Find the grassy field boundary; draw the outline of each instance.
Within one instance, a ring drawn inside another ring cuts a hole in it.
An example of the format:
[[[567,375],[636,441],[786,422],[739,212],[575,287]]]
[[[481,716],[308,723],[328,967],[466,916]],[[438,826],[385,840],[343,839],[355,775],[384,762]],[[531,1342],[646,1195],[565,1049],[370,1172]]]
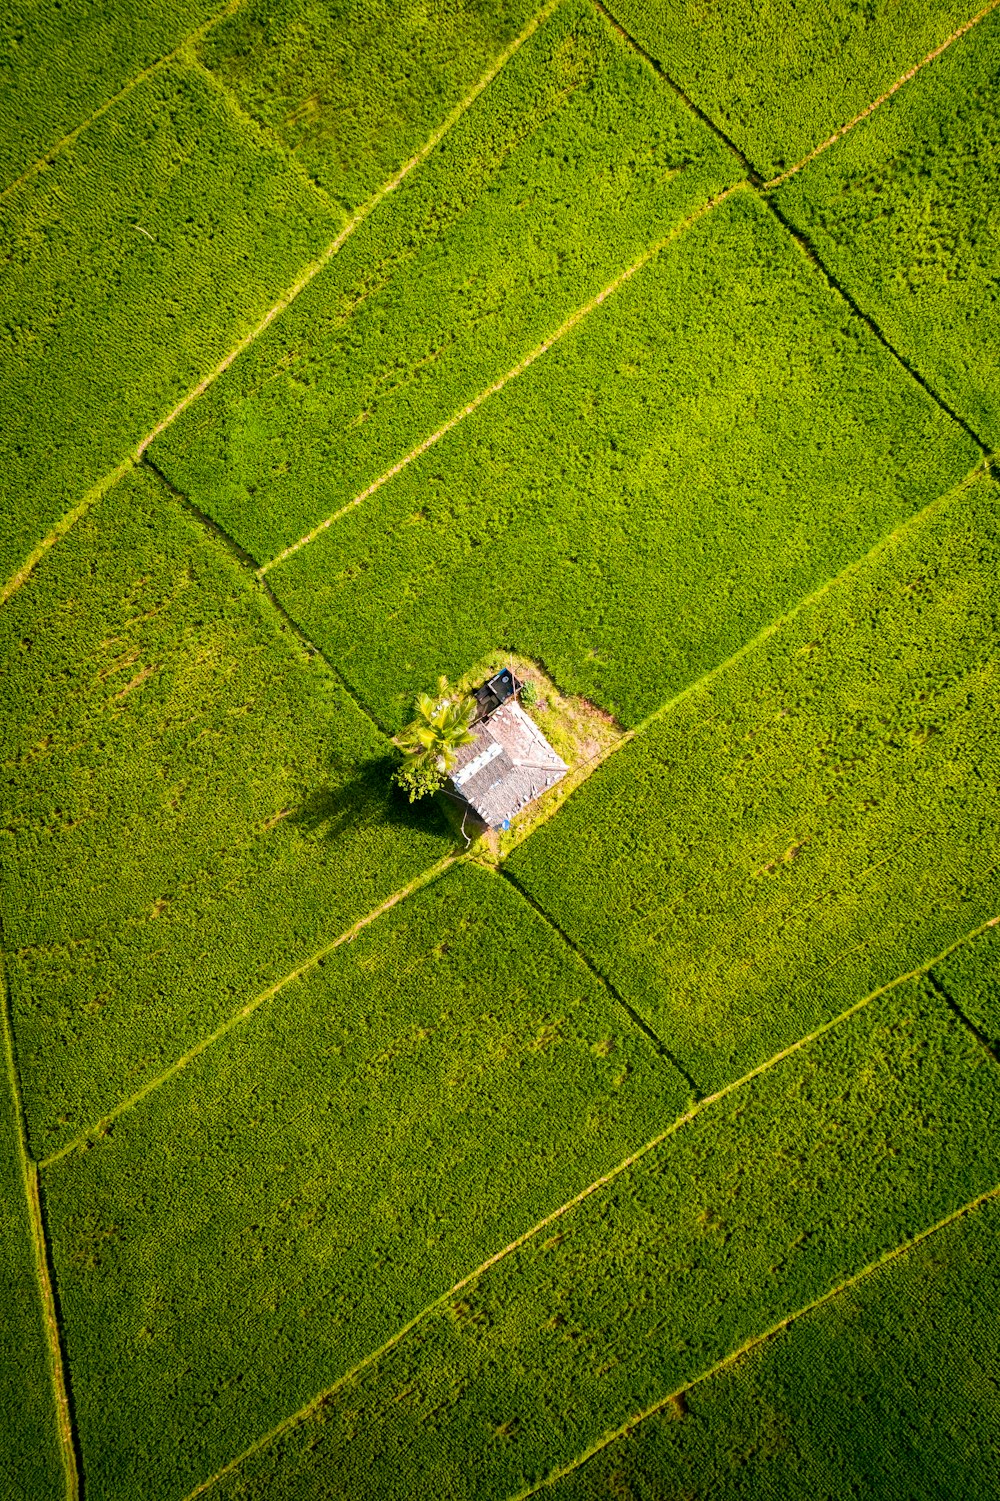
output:
[[[666,247],[681,236],[694,224],[746,183],[741,181],[710,198],[665,236],[646,249],[638,258],[620,272],[595,295],[566,318],[560,326],[537,345],[520,361],[474,397],[435,431],[416,446],[357,495],[258,569],[258,575],[262,577],[316,539],[330,527],[365,501],[453,430],[491,397],[497,394],[551,349],[656,257]]]
[[[895,81],[888,89],[791,167],[778,176],[762,183],[762,191],[768,192],[779,187],[844,137],[859,124],[867,119],[927,66],[981,22],[1000,4],[1000,0],[991,0],[984,8],[954,31]]]
[[[0,203],[54,161],[61,152],[76,141],[87,129],[142,83],[178,57],[187,49],[192,48],[205,38],[214,27],[240,9],[245,0],[227,0],[226,4],[206,21],[183,37],[172,49],[141,70],[75,128],[55,142],[44,155],[38,158],[16,179],[0,191]]]
[[[80,500],[75,507],[60,519],[36,546],[17,572],[0,587],[0,608],[4,605],[28,578],[49,551],[86,513],[92,506],[129,473],[135,461],[130,455],[119,466],[102,477]]]
[[[401,1327],[389,1340],[355,1364],[352,1368],[261,1437],[189,1493],[183,1501],[196,1501],[248,1460],[319,1410],[331,1397],[394,1349],[416,1328],[465,1289],[594,1194],[607,1187],[709,1107],[722,1100],[857,1014],[872,1002],[909,981],[923,977],[934,966],[996,924],[1000,918],[994,918],[961,937],[914,969],[896,976],[747,1073],[697,1102],[650,1140],[458,1280]],[[765,1334],[725,1358],[727,1362],[808,1310],[797,1310]],[[907,1246],[932,1233],[950,1220],[923,1232]],[[1000,1184],[972,1204],[1000,1192]],[[949,1216],[952,1220],[966,1211],[968,1205]],[[668,1395],[650,1412],[672,1400]],[[629,1420],[630,1427],[647,1414]],[[540,1484],[548,1484],[558,1476],[551,1476]]]
[[[347,240],[412,171],[421,165],[514,55],[556,8],[562,0],[547,0],[521,32],[495,60],[412,157],[351,216],[331,243],[315,257],[255,324],[137,445],[133,452],[114,469],[100,479],[72,509],[61,518],[10,579],[0,587],[0,607],[28,579],[42,557],[84,515],[93,502],[123,476],[131,464],[141,461],[151,443],[202,395],[220,377],[240,354],[247,350],[290,305],[336,255]]]
[[[257,994],[179,1057],[165,1070],[145,1083],[131,1095],[121,1101],[91,1126],[38,1163],[40,1169],[48,1168],[85,1144],[102,1136],[113,1122],[179,1073],[209,1048],[291,984],[307,974],[339,947],[354,940],[362,931],[395,906],[436,880],[458,861],[460,857],[452,853],[415,877],[335,938],[321,947],[286,974]]]
[[[774,1338],[801,1318],[815,1311],[909,1252],[949,1226],[1000,1195],[999,1183],[887,1252],[808,1303],[790,1313],[761,1333],[752,1337],[701,1373],[646,1408],[634,1414],[616,1429],[604,1435],[576,1458],[553,1471],[542,1480],[516,1493],[507,1501],[524,1501],[569,1475],[616,1441],[630,1435],[643,1421],[682,1399],[693,1389],[724,1371],[740,1359]]]
[[[65,1501],[77,1501],[80,1494],[80,1469],[52,1277],[49,1251],[43,1215],[37,1167],[28,1155],[20,1082],[17,1071],[6,978],[0,971],[0,1026],[4,1058],[17,1134],[16,1149],[23,1188],[45,1334],[61,1456],[65,1480]]]

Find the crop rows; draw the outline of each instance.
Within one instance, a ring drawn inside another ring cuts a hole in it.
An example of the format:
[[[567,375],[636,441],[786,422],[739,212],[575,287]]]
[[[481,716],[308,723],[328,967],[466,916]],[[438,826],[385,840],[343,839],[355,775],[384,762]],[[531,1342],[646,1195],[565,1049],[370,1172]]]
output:
[[[543,1493],[554,1501],[598,1501],[623,1496],[649,1501],[667,1494],[727,1497],[727,1501],[848,1495],[906,1496],[909,1501],[934,1501],[943,1496],[990,1495],[995,1487],[1000,1431],[1000,1327],[995,1316],[1000,1284],[995,1248],[1000,1227],[1000,1206],[992,1200],[790,1327],[787,1332],[692,1391]]]
[[[0,96],[8,106],[0,115],[0,194],[80,127],[188,35],[211,21],[224,8],[219,0],[146,0],[138,27],[134,10],[119,0],[104,0],[99,8],[81,0],[22,0],[6,8],[0,54]]]
[[[340,218],[287,163],[280,151],[233,116],[221,95],[206,78],[176,62],[158,71],[101,117],[40,176],[16,191],[0,209],[0,248],[6,267],[0,347],[0,396],[5,412],[0,451],[5,512],[0,544],[0,581],[5,581],[50,527],[147,435],[183,394],[249,329],[339,226]]]
[[[100,1496],[179,1495],[364,1357],[452,1283],[671,1121],[686,1100],[686,1087],[579,962],[504,881],[466,864],[415,895],[265,1006],[183,1072],[117,1121],[109,1137],[47,1169],[45,1181],[70,1359],[85,1378],[76,1408],[89,1477]]]
[[[159,466],[259,560],[265,562],[337,510],[513,365],[612,278],[742,172],[737,162],[662,86],[648,68],[588,2],[570,0],[545,22],[450,133],[435,155],[357,233],[294,305],[151,450]]]
[[[998,809],[987,790],[1000,776],[994,714],[1000,672],[997,633],[1000,521],[995,483],[981,478],[931,510],[858,569],[653,723],[599,770],[559,815],[512,855],[508,867],[640,1012],[706,1092],[746,1071],[847,1004],[992,918],[1000,908]]]
[[[881,1000],[696,1117],[629,1170],[481,1276],[373,1364],[333,1392],[301,1422],[231,1471],[210,1493],[230,1501],[281,1495],[393,1498],[432,1494],[443,1501],[511,1497],[574,1458],[596,1437],[695,1377],[752,1339],[998,1183],[1000,1076],[991,1060],[932,994],[911,983]]]
[[[583,693],[630,725],[729,655],[771,619],[865,551],[887,531],[958,481],[979,457],[976,446],[903,371],[809,263],[756,196],[741,190],[700,220],[538,362],[378,493],[267,575],[292,617],[347,671],[367,704],[398,727],[413,691],[441,668],[455,675],[501,643],[545,662],[564,689]]]
[[[775,197],[783,212],[808,235],[824,260],[896,346],[992,447],[1000,441],[1000,377],[995,352],[1000,324],[1000,252],[996,216],[1000,173],[1000,10],[995,10],[948,53],[836,147],[796,176]]]
[[[169,1064],[208,1031],[448,851],[452,843],[435,817],[415,819],[393,804],[386,779],[390,747],[316,658],[310,660],[228,552],[173,502],[147,472],[124,482],[49,555],[29,594],[20,593],[0,613],[0,647],[18,720],[6,719],[0,756],[4,920],[13,1007],[33,1145],[40,1156],[69,1140]]]
[[[612,0],[609,9],[718,125],[726,131],[763,177],[777,176],[821,144],[970,19],[969,5],[961,0],[876,0],[862,8],[848,0],[778,0],[765,6],[743,0],[710,9],[676,0]]]
[[[532,19],[534,0],[374,0],[361,6],[342,3],[302,5],[301,0],[250,0],[212,31],[201,48],[201,56],[249,112],[296,156],[310,174],[349,211],[357,208],[404,164]]]

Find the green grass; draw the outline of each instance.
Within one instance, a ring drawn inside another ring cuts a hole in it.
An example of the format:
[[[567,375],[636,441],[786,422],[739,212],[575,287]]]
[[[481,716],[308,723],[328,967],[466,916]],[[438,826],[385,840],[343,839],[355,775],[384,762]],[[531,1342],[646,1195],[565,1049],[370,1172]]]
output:
[[[1000,1076],[988,1056],[938,1002],[914,987],[880,1000],[812,1046],[700,1114],[608,1187],[588,1198],[433,1314],[392,1350],[323,1402],[306,1421],[241,1465],[214,1494],[231,1501],[294,1495],[296,1501],[433,1495],[436,1501],[503,1501],[578,1456],[588,1445],[922,1230],[995,1185],[1000,1174]]]
[[[0,1462],[5,1496],[41,1498],[59,1495],[62,1475],[52,1388],[25,1184],[21,1164],[19,1103],[13,1094],[6,1015],[0,1013],[0,1307],[4,1308],[0,1325]],[[0,1008],[6,1008],[4,977],[0,969]]]
[[[701,0],[614,0],[609,9],[690,96],[741,149],[764,177],[772,177],[795,163],[851,119],[975,13],[978,5],[957,0],[872,0],[862,7],[851,0],[743,0],[713,7]]]
[[[221,0],[146,0],[139,25],[134,8],[117,0],[103,0],[99,7],[80,0],[21,0],[6,9],[0,49],[0,97],[5,103],[0,115],[0,192],[51,150],[65,136],[81,126],[134,78],[222,8]]]
[[[247,109],[280,140],[345,208],[356,208],[404,166],[516,38],[536,10],[531,0],[379,0],[362,7],[342,0],[251,0],[213,31],[202,48],[202,57]]]
[[[821,597],[676,706],[602,766],[561,812],[512,855],[508,867],[644,1016],[705,1092],[736,1077],[868,992],[940,952],[1000,910],[1000,818],[992,789],[1000,775],[994,717],[1000,676],[997,631],[1000,525],[997,485],[982,477],[923,517]]]
[[[1000,1440],[1000,1328],[996,1316],[1000,1279],[995,1253],[1000,1208],[991,1201],[789,1328],[788,1332],[686,1395],[683,1403],[645,1421],[630,1438],[619,1440],[542,1495],[557,1501],[660,1501],[665,1496],[720,1496],[732,1501],[858,1495],[903,1497],[917,1501],[994,1493]]]
[[[436,154],[363,225],[291,309],[153,446],[157,464],[260,561],[271,558],[351,499],[512,367],[591,297],[717,191],[740,178],[740,164],[680,104],[592,5],[566,3],[535,33],[442,143]]]
[[[77,1412],[89,1483],[101,1498],[181,1495],[365,1356],[453,1283],[669,1123],[684,1100],[683,1084],[564,944],[504,881],[466,864],[375,923],[118,1122],[110,1138],[46,1171],[45,1181],[70,1359],[79,1376]]]
[[[0,754],[2,904],[19,1055],[34,1149],[42,1155],[85,1128],[213,1028],[453,847],[434,811],[416,817],[390,793],[386,774],[390,748],[317,658],[310,659],[238,563],[145,472],[123,483],[48,555],[32,585],[0,612],[0,652],[6,664],[5,691],[19,714],[5,717]]]
[[[809,236],[824,260],[894,344],[992,447],[1000,443],[1000,379],[996,354],[1000,290],[1000,252],[995,217],[1000,177],[1000,14],[996,10],[876,114],[792,180],[776,196],[782,211]]]
[[[340,219],[267,140],[232,115],[223,97],[206,78],[176,63],[159,71],[119,102],[57,158],[50,170],[19,188],[0,208],[0,252],[6,268],[0,313],[0,398],[5,414],[0,447],[4,515],[0,535],[0,581],[7,581],[55,521],[71,510],[94,483],[119,463],[246,332],[335,234]]]
[[[630,725],[731,653],[775,616],[871,547],[878,537],[963,477],[980,455],[966,435],[915,385],[827,284],[756,197],[742,190],[696,224],[531,368],[387,486],[267,575],[277,595],[309,634],[337,659],[367,702],[397,726],[406,719],[410,695],[444,671],[455,677],[500,645],[540,659],[565,691],[583,693]]]

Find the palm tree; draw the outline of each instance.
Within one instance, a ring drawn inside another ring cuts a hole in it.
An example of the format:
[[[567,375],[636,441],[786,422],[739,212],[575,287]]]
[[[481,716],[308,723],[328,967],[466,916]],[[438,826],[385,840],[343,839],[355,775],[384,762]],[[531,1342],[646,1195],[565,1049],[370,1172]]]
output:
[[[458,749],[474,740],[471,728],[476,712],[475,701],[469,696],[451,689],[447,678],[442,676],[438,681],[436,695],[421,693],[416,700],[416,719],[396,739],[404,754],[404,762],[397,774],[397,780],[410,794],[412,800],[441,786],[454,765]]]

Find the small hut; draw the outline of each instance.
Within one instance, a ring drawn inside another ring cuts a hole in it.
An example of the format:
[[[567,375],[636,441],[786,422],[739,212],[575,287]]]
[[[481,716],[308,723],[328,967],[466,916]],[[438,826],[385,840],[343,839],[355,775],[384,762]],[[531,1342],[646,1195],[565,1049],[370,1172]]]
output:
[[[510,670],[505,669],[484,682],[474,693],[478,716],[472,726],[473,742],[460,748],[450,779],[452,788],[481,822],[493,829],[508,828],[513,817],[562,778],[569,769],[517,701],[522,684]]]

